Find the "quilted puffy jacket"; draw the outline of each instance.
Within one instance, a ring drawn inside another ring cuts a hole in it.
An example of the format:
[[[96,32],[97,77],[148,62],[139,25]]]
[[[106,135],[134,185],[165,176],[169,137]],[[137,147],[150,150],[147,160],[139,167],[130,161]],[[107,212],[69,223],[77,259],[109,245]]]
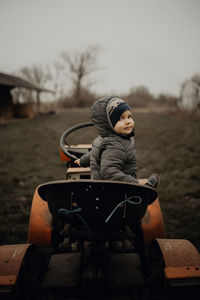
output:
[[[88,160],[90,160],[90,165],[92,174],[92,178],[98,180],[114,180],[126,182],[133,182],[138,183],[136,176],[137,167],[136,158],[136,154],[135,141],[133,136],[125,136],[116,134],[111,124],[107,110],[107,106],[110,100],[111,101],[113,97],[104,97],[94,102],[91,108],[91,119],[94,125],[97,129],[100,135],[94,140],[92,145],[92,149],[90,153],[90,157],[86,156],[81,157],[81,165],[85,167],[88,163]]]

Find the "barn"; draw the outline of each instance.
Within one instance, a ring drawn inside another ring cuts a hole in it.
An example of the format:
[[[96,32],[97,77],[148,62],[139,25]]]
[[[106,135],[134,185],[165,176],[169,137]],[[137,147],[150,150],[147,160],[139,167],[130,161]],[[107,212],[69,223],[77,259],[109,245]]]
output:
[[[37,93],[44,92],[50,92],[52,93],[53,91],[40,87],[34,84],[19,77],[0,72],[0,119],[10,119],[16,116],[16,108],[17,108],[13,102],[13,98],[11,93],[12,89],[17,88],[15,87],[23,88],[36,91]]]

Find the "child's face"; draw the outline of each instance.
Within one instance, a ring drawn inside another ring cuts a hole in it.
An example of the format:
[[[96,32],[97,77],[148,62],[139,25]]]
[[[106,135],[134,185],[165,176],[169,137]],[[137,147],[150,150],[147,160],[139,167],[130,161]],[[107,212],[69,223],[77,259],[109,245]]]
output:
[[[116,124],[114,128],[115,132],[119,134],[130,135],[134,127],[134,122],[133,117],[131,111],[127,110],[121,115],[120,119]]]

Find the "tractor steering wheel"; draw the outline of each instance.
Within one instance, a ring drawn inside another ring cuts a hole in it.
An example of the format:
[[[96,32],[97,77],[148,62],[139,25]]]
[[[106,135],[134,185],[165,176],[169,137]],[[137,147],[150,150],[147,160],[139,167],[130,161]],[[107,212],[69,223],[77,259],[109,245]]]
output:
[[[70,146],[67,142],[67,137],[73,132],[81,128],[92,126],[93,126],[93,123],[91,122],[87,122],[79,124],[78,124],[66,130],[62,135],[60,139],[60,145],[61,149],[65,155],[69,157],[72,161],[76,160],[83,154],[85,154],[82,151],[77,148],[77,149],[70,150]],[[75,156],[78,155],[79,157]],[[65,146],[67,145],[68,147]]]

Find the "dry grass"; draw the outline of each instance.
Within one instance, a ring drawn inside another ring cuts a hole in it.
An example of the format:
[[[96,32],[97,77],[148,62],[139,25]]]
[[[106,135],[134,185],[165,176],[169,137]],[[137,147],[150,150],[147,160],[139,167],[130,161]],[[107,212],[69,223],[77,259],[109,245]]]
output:
[[[136,140],[138,167],[138,177],[148,177],[153,171],[160,175],[161,183],[158,189],[160,202],[165,222],[167,238],[187,238],[200,250],[200,187],[199,183],[200,165],[200,120],[185,119],[160,113],[136,112]],[[1,141],[0,152],[0,204],[1,208],[0,219],[0,240],[1,244],[26,242],[30,210],[34,190],[40,183],[65,178],[65,165],[60,161],[59,152],[59,139],[64,130],[72,126],[89,120],[89,110],[71,110],[56,114],[42,116],[29,120],[21,120],[0,125],[0,137]],[[96,133],[91,129],[71,137],[71,143],[90,143]]]

